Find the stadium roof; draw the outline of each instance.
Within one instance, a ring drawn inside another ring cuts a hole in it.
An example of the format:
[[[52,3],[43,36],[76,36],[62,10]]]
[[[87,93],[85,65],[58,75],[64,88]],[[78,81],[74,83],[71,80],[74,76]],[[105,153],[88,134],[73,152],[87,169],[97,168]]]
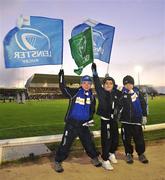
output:
[[[29,81],[32,83],[46,83],[44,82],[51,83],[58,83],[58,75],[44,74],[35,74],[31,76],[28,80]],[[82,77],[78,76],[65,76],[66,81],[69,83],[78,83],[80,82],[80,78]]]
[[[31,86],[29,85],[31,84],[46,84],[44,83],[49,84],[58,84],[59,80],[58,79],[58,75],[46,74],[35,74],[31,76],[27,81],[25,86],[26,88]],[[65,80],[67,83],[68,84],[79,84],[80,82],[80,80],[82,76],[77,76],[65,75]]]
[[[35,74],[31,76],[27,81],[25,86],[26,88],[30,86],[30,84],[46,84],[44,83],[49,84],[58,84],[59,80],[58,79],[58,75],[46,74]],[[82,77],[78,76],[65,76],[65,78],[66,82],[70,84],[70,83],[74,84],[72,83],[78,83],[80,82],[80,78]]]

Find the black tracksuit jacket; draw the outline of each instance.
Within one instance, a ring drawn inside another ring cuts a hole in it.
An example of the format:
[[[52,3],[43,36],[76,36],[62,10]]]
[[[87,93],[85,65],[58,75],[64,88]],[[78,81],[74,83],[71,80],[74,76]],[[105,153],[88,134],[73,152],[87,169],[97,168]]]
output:
[[[119,111],[121,110],[122,111],[120,117],[120,121],[124,123],[124,122],[127,123],[136,123],[141,124],[142,120],[142,117],[138,118],[135,116],[133,103],[132,102],[131,95],[125,92],[123,92],[121,97],[119,101],[118,110]],[[134,87],[133,89],[134,91],[137,95],[140,101],[142,111],[142,115],[145,116],[147,116],[147,106],[144,98],[142,94],[139,90],[138,88]]]
[[[117,105],[118,105],[119,99],[121,96],[121,92],[114,87],[111,93],[105,90],[102,86],[99,78],[98,75],[93,75],[93,79],[94,81],[95,87],[98,97],[99,102],[97,110],[97,115],[102,116],[105,118],[110,119],[111,119],[111,115],[113,114],[114,116],[114,110]]]

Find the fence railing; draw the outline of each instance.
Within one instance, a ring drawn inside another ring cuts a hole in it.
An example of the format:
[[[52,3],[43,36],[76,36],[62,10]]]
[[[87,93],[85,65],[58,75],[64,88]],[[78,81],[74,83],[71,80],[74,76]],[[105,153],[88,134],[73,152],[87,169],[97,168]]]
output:
[[[3,153],[3,148],[7,147],[20,146],[26,145],[43,144],[52,143],[56,142],[60,142],[62,138],[62,134],[58,134],[58,135],[39,136],[33,137],[20,138],[10,139],[0,140],[0,163],[1,165],[3,161],[2,157]],[[162,124],[146,125],[144,131],[151,131],[156,130],[165,129],[165,123],[160,123]],[[94,138],[95,137],[100,137],[100,131],[93,131]],[[119,133],[121,133],[121,129],[119,129]]]

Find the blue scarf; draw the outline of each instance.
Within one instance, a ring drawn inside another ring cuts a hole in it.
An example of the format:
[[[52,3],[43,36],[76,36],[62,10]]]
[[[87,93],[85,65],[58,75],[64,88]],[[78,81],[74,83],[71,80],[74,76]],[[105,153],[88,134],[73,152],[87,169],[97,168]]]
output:
[[[142,115],[142,110],[140,100],[138,95],[139,91],[137,88],[134,88],[130,91],[124,87],[123,88],[122,92],[127,93],[125,94],[130,94],[131,95],[132,105],[133,103],[134,114],[137,119],[141,119]]]
[[[74,105],[73,105],[70,113],[69,118],[72,119],[79,121],[88,121],[90,117],[90,112],[91,114],[90,110],[91,100],[92,92],[91,90],[87,91],[86,91],[82,88],[80,88],[77,94],[76,99]]]

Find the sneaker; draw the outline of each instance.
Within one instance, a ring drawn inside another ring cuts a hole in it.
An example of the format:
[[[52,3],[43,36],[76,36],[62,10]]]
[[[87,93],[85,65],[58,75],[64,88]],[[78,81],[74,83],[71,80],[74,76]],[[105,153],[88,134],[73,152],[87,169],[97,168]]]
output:
[[[107,170],[113,170],[114,169],[111,164],[109,160],[105,161],[102,162],[102,167],[106,169]]]
[[[126,161],[128,164],[132,164],[133,162],[133,155],[128,153],[126,155]]]
[[[139,155],[139,161],[145,164],[149,162],[145,155],[144,154],[140,154],[142,155]]]
[[[110,153],[109,159],[111,162],[112,163],[116,164],[117,162],[117,160],[114,153]]]
[[[57,162],[56,160],[55,165],[55,171],[59,173],[63,172],[64,170],[62,166],[62,163],[61,162]]]
[[[98,157],[96,157],[91,160],[91,161],[93,165],[97,167],[101,167],[102,165],[103,164],[99,161]]]

